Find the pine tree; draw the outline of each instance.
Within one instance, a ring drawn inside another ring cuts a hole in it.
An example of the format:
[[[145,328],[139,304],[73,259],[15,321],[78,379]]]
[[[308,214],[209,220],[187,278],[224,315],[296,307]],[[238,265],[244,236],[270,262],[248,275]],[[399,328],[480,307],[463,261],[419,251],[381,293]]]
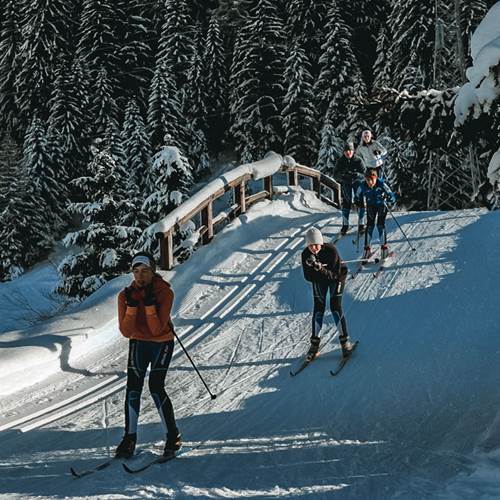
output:
[[[470,37],[482,20],[488,11],[488,7],[485,0],[470,0],[466,1],[464,0],[460,2],[461,12],[461,17],[460,21],[462,33],[462,40],[463,40],[465,56],[469,56],[466,66],[468,67],[471,65],[472,61],[470,57]]]
[[[16,89],[15,85],[16,73],[18,69],[18,58],[20,49],[21,39],[19,24],[19,18],[17,6],[15,0],[5,0],[0,8],[0,50],[0,129],[8,130],[17,129],[19,112],[15,99]]]
[[[59,265],[61,281],[58,287],[58,292],[82,299],[91,294],[107,281],[121,274],[128,269],[130,252],[141,232],[138,228],[123,225],[123,219],[129,212],[130,204],[126,197],[126,173],[118,166],[108,151],[104,150],[97,153],[89,166],[90,177],[81,177],[72,182],[90,201],[70,204],[70,210],[81,216],[84,226],[80,230],[68,234],[63,241],[67,247],[76,246],[84,250],[68,257]]]
[[[120,10],[124,15],[123,22],[118,24],[118,28],[122,30],[119,34],[120,49],[118,54],[119,64],[119,73],[117,77],[117,92],[115,97],[123,110],[130,98],[140,99],[143,106],[145,99],[146,91],[152,76],[152,69],[154,65],[154,53],[153,48],[157,42],[157,36],[154,29],[154,19],[159,16],[154,0],[120,0],[114,2],[120,4]]]
[[[303,50],[298,41],[292,44],[285,74],[285,81],[289,83],[284,102],[284,108],[282,112],[285,141],[285,152],[293,157],[300,163],[310,166],[317,153],[315,138],[315,119],[313,107],[313,93],[312,76],[310,72],[310,64]]]
[[[21,149],[8,133],[4,133],[0,141],[0,215],[7,204],[11,188],[13,181],[20,177],[19,166],[21,155]]]
[[[66,188],[67,176],[63,167],[54,163],[52,152],[42,121],[38,118],[34,117],[27,131],[23,149],[23,156],[21,164],[21,175],[27,179],[36,197],[42,199],[46,208],[46,223],[45,234],[52,234],[63,227],[62,216],[67,203],[67,193]]]
[[[65,169],[70,180],[82,175],[88,155],[88,143],[87,120],[85,113],[85,100],[78,91],[79,87],[72,70],[68,70],[67,66],[63,64],[58,67],[50,101],[49,132],[54,138],[57,134],[58,147],[63,153],[65,160]]]
[[[321,46],[325,41],[327,34],[325,20],[327,17],[329,2],[328,0],[290,0],[286,6],[288,15],[287,24],[287,29],[290,39],[300,44],[304,51],[305,56],[310,62],[310,72],[314,80],[318,75],[320,70],[319,61],[319,57],[321,53]]]
[[[190,18],[186,0],[165,0],[163,23],[161,29],[156,62],[156,67],[162,66],[167,69],[170,75],[172,75],[175,86],[179,89],[186,83],[187,73],[194,50],[194,43],[195,35],[197,31]]]
[[[42,198],[37,195],[33,186],[23,180],[17,180],[11,187],[8,197],[8,202],[0,216],[0,281],[12,280],[18,277],[34,264],[52,248],[53,242],[51,235],[47,230],[47,209]]]
[[[240,31],[233,55],[233,62],[231,70],[231,131],[242,160],[246,162],[262,158],[270,150],[281,149],[283,138],[280,115],[283,105],[284,90],[283,83],[283,75],[285,63],[283,24],[277,13],[274,3],[269,0],[258,0],[257,4],[250,12],[245,24]]]
[[[403,81],[407,89],[410,85],[409,78],[413,76],[417,79],[415,84],[418,88],[418,79],[422,76],[424,88],[432,84],[434,53],[435,29],[435,0],[409,0],[403,10],[397,2],[393,4],[388,23],[392,27],[393,35],[391,46],[392,60],[387,62],[393,66],[393,73],[395,78],[393,86],[399,89],[403,89]]]
[[[351,34],[339,14],[337,2],[332,2],[328,15],[327,29],[328,37],[322,47],[322,54],[320,58],[321,71],[314,88],[314,93],[316,97],[316,108],[318,112],[320,122],[323,122],[327,109],[328,111],[337,135],[346,139],[355,135],[362,119],[360,115],[360,108],[366,98],[366,88],[359,68],[351,48]]]
[[[19,51],[18,70],[15,83],[17,91],[16,99],[21,115],[21,123],[27,124],[33,112],[37,110],[43,119],[46,115],[54,69],[58,61],[69,57],[70,46],[68,42],[70,36],[73,11],[72,7],[73,1],[63,0],[34,0],[21,3],[20,9],[21,21],[21,29],[23,41]]]
[[[335,113],[336,107],[333,99],[328,109],[320,133],[320,143],[317,161],[316,164],[316,168],[328,175],[334,177],[335,164],[338,158],[341,156],[345,139],[337,133],[334,123],[335,119]]]
[[[227,59],[225,53],[224,38],[222,33],[219,19],[217,15],[213,14],[210,18],[208,30],[206,36],[202,59],[204,63],[202,69],[202,78],[205,95],[205,107],[207,115],[207,121],[210,125],[204,130],[209,150],[214,153],[221,150],[225,134],[229,125],[228,112],[228,76],[226,67]]]
[[[183,201],[187,196],[192,185],[193,179],[191,168],[185,156],[167,137],[165,144],[152,158],[152,165],[148,179],[148,190],[150,194],[146,197],[143,207],[144,212],[147,213],[151,223],[155,222],[166,215]]]
[[[151,160],[150,153],[149,139],[146,132],[144,121],[136,101],[131,99],[126,109],[122,133],[122,142],[124,150],[125,167],[135,189],[140,193],[144,193],[146,189],[146,185],[147,173],[150,167]]]
[[[374,78],[373,83],[373,88],[377,91],[381,89],[391,87],[393,83],[394,76],[393,73],[392,54],[390,44],[391,37],[390,32],[390,27],[382,27],[379,32],[377,39],[377,57],[373,69]]]
[[[173,77],[167,70],[166,66],[160,65],[156,67],[151,84],[147,117],[147,123],[153,149],[156,149],[163,143],[165,135],[169,135],[177,146],[181,147],[186,145],[186,134],[185,121],[181,111],[181,105]]]
[[[76,50],[76,57],[87,65],[91,72],[95,72],[104,68],[113,86],[120,71],[120,45],[119,34],[123,28],[119,25],[126,16],[121,9],[121,3],[110,0],[83,0],[82,4],[78,43]]]
[[[92,136],[95,138],[104,136],[107,126],[109,118],[118,121],[119,111],[116,102],[113,96],[114,94],[106,69],[104,67],[99,70],[92,92],[90,99],[90,111],[93,118],[92,123]]]

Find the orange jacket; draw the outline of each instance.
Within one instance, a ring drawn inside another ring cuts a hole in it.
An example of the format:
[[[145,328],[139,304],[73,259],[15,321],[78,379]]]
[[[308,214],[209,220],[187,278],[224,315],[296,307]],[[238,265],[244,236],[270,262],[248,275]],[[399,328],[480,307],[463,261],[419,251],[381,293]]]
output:
[[[173,331],[171,321],[171,312],[174,296],[173,292],[169,284],[156,274],[153,279],[153,286],[157,305],[145,306],[143,302],[144,296],[144,289],[138,288],[134,281],[131,285],[134,289],[133,296],[139,303],[138,307],[128,307],[126,302],[124,289],[118,294],[118,312],[119,328],[122,335],[128,338],[133,339],[162,342],[174,339]]]

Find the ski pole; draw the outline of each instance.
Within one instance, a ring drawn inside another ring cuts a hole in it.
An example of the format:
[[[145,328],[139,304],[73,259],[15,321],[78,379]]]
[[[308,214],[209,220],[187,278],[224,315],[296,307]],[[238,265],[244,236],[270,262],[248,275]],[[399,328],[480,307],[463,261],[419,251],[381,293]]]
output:
[[[175,337],[179,343],[184,352],[192,365],[199,377],[205,387],[207,391],[210,395],[212,400],[216,399],[217,395],[212,393],[209,388],[202,376],[191,357],[178,336],[175,331],[175,330],[172,329],[173,332]]]
[[[401,232],[405,238],[410,247],[412,251],[416,251],[416,250],[411,244],[408,238],[400,225],[398,221],[389,207],[386,202],[385,200],[384,203],[384,204],[387,209],[392,217],[396,223]]]

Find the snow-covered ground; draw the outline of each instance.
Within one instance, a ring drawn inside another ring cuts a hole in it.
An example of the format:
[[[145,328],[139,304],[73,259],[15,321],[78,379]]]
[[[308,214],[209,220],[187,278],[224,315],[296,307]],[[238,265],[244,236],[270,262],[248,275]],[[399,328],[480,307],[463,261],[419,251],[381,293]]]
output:
[[[305,229],[316,223],[331,238],[340,229],[340,214],[319,202],[311,193],[298,189],[272,202],[261,202],[173,271],[165,274],[175,288],[175,325],[217,399],[211,400],[178,346],[166,381],[187,451],[175,460],[132,477],[117,464],[83,479],[72,479],[69,466],[82,470],[102,462],[122,436],[126,341],[119,336],[116,321],[116,294],[130,279],[129,275],[113,280],[77,308],[69,309],[44,323],[31,324],[35,316],[26,315],[26,301],[12,300],[13,285],[35,311],[45,298],[32,290],[49,290],[50,272],[35,270],[12,284],[0,284],[0,306],[7,325],[0,336],[0,499],[52,498],[132,499],[143,498],[263,498],[284,497],[358,499],[491,499],[500,497],[500,400],[498,251],[500,243],[500,214],[476,210],[395,214],[417,251],[412,253],[393,220],[388,218],[389,238],[397,256],[376,280],[368,269],[348,282],[344,306],[352,337],[361,340],[355,356],[336,379],[328,374],[339,359],[338,337],[328,312],[321,357],[294,379],[288,374],[307,350],[312,302],[309,286],[303,279],[299,261]],[[139,455],[129,462],[138,466],[159,450],[163,439],[158,416],[146,388],[139,427]],[[337,244],[344,260],[356,258],[355,247],[348,236]]]

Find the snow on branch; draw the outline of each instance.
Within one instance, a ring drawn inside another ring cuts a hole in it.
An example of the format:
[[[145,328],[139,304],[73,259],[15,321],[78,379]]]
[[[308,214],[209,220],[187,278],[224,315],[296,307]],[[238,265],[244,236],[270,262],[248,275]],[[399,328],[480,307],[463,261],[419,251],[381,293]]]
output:
[[[500,1],[493,5],[472,36],[471,45],[471,53],[473,61],[473,65],[467,69],[466,75],[468,80],[460,90],[455,105],[456,126],[462,125],[472,113],[472,118],[477,118],[483,113],[489,113],[493,102],[500,96]]]

